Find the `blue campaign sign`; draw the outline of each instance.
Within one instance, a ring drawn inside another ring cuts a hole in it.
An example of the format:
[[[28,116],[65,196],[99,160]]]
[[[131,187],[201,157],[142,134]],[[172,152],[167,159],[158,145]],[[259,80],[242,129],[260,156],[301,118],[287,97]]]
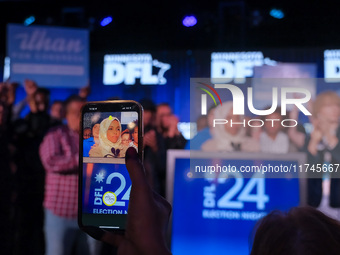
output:
[[[22,82],[26,79],[31,79],[37,82],[41,87],[60,87],[77,88],[84,87],[89,81],[89,30],[81,29],[61,28],[45,26],[31,26],[27,27],[22,25],[9,24],[7,28],[7,54],[10,59],[10,80],[15,81]]]
[[[83,201],[83,212],[91,214],[127,214],[129,200],[131,187],[131,181],[127,170],[125,164],[114,164],[92,163],[84,163],[83,193],[84,194]]]
[[[168,167],[172,173],[167,175],[170,180],[167,194],[173,205],[172,220],[171,247],[173,254],[234,254],[245,255],[250,253],[254,227],[259,219],[276,209],[285,211],[302,203],[299,178],[242,178],[242,173],[228,178],[191,178],[189,153],[186,157],[177,155],[173,159],[172,165],[168,160]],[[268,159],[262,155],[264,164],[279,165],[286,160],[295,164],[301,164],[296,158],[283,158],[272,156],[273,159]],[[238,165],[254,164],[261,157],[257,154],[250,158],[229,159],[233,164]],[[184,154],[183,150],[178,153]],[[225,154],[224,159],[229,157]]]

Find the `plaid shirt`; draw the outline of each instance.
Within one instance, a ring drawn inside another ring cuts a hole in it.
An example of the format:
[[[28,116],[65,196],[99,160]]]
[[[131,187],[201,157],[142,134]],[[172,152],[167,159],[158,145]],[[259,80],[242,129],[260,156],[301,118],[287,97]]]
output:
[[[73,131],[66,126],[59,126],[49,130],[40,146],[40,154],[41,160],[46,171],[45,195],[44,202],[44,207],[50,210],[56,215],[71,219],[77,218],[78,200],[78,168],[79,138],[79,134]]]

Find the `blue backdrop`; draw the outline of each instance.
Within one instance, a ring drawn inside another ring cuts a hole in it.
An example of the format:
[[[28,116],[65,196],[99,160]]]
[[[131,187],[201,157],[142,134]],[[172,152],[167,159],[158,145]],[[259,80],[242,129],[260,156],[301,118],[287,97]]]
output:
[[[170,64],[171,68],[165,72],[164,76],[168,82],[163,85],[142,85],[138,78],[135,85],[126,85],[122,84],[116,85],[103,85],[103,73],[104,55],[109,54],[131,54],[137,52],[122,52],[110,50],[106,52],[93,52],[90,56],[90,83],[92,91],[88,99],[91,100],[105,100],[109,98],[117,97],[123,99],[139,100],[143,98],[151,98],[156,104],[166,102],[170,104],[173,109],[175,114],[179,116],[180,120],[186,122],[190,121],[189,104],[190,92],[189,88],[190,84],[190,78],[206,78],[210,77],[211,51],[145,51],[136,53],[150,53],[154,59]],[[296,63],[315,63],[317,67],[317,78],[323,78],[324,74],[324,48],[314,48],[312,49],[262,49],[263,56],[279,62]],[[62,100],[66,98],[71,94],[78,93],[78,89],[68,88],[51,88],[51,101],[58,99]],[[326,90],[340,90],[339,84],[328,83],[321,79],[318,82],[317,93]],[[18,88],[17,101],[23,99],[25,95],[23,88]]]

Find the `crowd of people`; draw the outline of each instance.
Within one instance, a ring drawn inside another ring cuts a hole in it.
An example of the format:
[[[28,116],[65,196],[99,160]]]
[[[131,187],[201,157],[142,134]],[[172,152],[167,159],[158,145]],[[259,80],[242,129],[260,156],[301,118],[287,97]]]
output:
[[[71,254],[76,251],[80,254],[96,254],[104,249],[102,244],[81,232],[77,224],[77,204],[79,139],[81,110],[90,92],[89,87],[82,88],[77,95],[73,95],[64,101],[49,102],[49,90],[40,87],[34,81],[28,80],[23,83],[27,97],[15,105],[17,83],[0,83],[0,154],[2,165],[2,175],[0,188],[1,220],[0,249],[3,254]],[[227,119],[237,122],[243,121],[241,117],[233,114],[231,101],[218,106],[210,108],[206,118],[200,118],[197,123],[200,130],[189,144],[178,129],[178,119],[173,113],[169,104],[165,103],[157,105],[150,99],[144,99],[140,101],[144,109],[143,121],[144,125],[144,165],[140,166],[138,162],[130,163],[137,168],[144,168],[146,185],[157,195],[141,198],[153,200],[156,208],[146,208],[146,211],[156,210],[147,217],[155,216],[150,222],[155,225],[155,234],[166,225],[170,212],[169,205],[161,197],[165,195],[166,171],[166,154],[168,149],[179,149],[188,148],[197,150],[230,152],[234,151],[276,153],[284,153],[300,151],[307,153],[309,164],[340,164],[340,130],[339,126],[340,110],[340,98],[335,92],[322,92],[314,101],[311,110],[313,115],[310,120],[314,130],[308,135],[301,125],[291,128],[287,128],[267,122],[260,128],[249,129],[238,125],[220,125],[213,128],[213,119]],[[114,156],[125,157],[131,147],[138,149],[138,123],[131,130],[122,128],[119,120],[105,119],[83,130],[83,157],[104,157],[110,153]],[[326,178],[322,172],[308,179],[308,204],[323,211],[336,220],[340,219],[340,178]],[[303,214],[315,215],[322,218],[326,225],[336,225],[334,233],[338,234],[338,224],[308,209],[287,214],[271,214],[262,221],[258,229],[271,230],[262,226],[270,219],[290,219]],[[159,248],[163,255],[170,252],[164,244],[164,232],[156,237],[160,243]],[[116,237],[101,233],[100,237],[91,235],[117,246]],[[255,245],[258,238],[265,240],[264,237],[255,236],[253,254],[261,254],[261,246]],[[280,108],[267,118],[281,120]],[[298,109],[292,109],[288,118],[298,119]],[[29,113],[24,117],[19,117],[24,106],[29,106]],[[105,151],[104,144],[108,144],[109,151]],[[160,210],[160,218],[155,215]],[[333,173],[325,173],[333,177]],[[111,148],[116,148],[114,153]]]
[[[81,109],[86,102],[90,92],[89,87],[82,88],[77,95],[72,95],[64,101],[58,100],[50,104],[49,100],[50,94],[49,90],[39,87],[33,80],[25,80],[23,85],[27,96],[19,102],[15,103],[17,83],[0,83],[0,134],[1,144],[0,155],[2,163],[2,171],[0,200],[2,221],[1,220],[0,249],[2,254],[77,254],[99,254],[103,247],[97,242],[80,231],[77,224],[78,182],[78,173],[79,141]],[[140,100],[144,108],[144,122],[145,130],[144,143],[145,167],[148,181],[152,188],[164,196],[165,192],[166,150],[171,149],[183,149],[187,142],[177,128],[178,121],[168,104],[155,105],[151,99]],[[105,125],[105,120],[88,129],[83,131],[84,149],[91,158],[103,154],[102,146],[96,144],[117,143],[124,149],[115,153],[121,157],[125,157],[125,152],[128,147],[138,148],[138,124],[131,130],[116,131],[121,122],[109,120]],[[22,112],[25,107],[29,107],[29,113],[22,117]],[[100,136],[111,132],[109,136]]]

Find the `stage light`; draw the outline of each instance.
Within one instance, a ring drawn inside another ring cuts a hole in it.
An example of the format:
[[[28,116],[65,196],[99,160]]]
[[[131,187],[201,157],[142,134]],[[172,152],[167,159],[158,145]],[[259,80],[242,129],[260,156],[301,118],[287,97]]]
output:
[[[35,21],[35,17],[33,16],[28,17],[26,20],[25,18],[24,24],[25,26],[29,26],[30,25]]]
[[[195,16],[185,16],[182,22],[182,24],[186,27],[191,27],[196,25],[197,24],[197,20]]]
[[[270,15],[275,18],[277,19],[281,19],[284,18],[284,14],[282,10],[273,8],[273,9],[270,10]]]
[[[109,16],[104,18],[103,19],[100,24],[100,25],[104,27],[105,26],[106,26],[111,23],[113,19],[111,18],[113,17]]]

